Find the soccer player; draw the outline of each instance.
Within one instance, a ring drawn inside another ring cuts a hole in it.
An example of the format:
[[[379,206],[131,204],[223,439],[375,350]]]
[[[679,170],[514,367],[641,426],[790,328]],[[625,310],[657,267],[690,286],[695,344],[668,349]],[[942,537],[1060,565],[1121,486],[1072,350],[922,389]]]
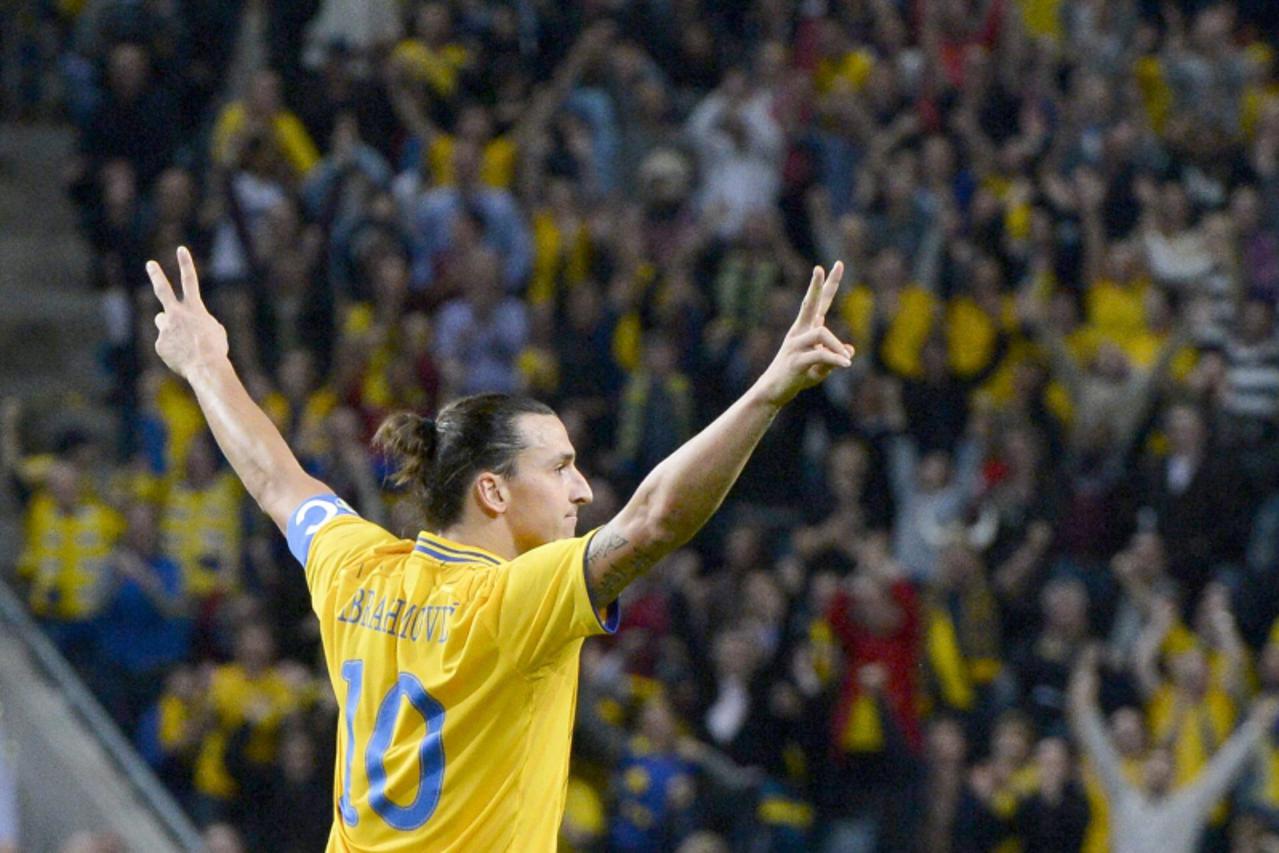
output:
[[[331,851],[554,850],[565,801],[581,642],[585,637],[617,629],[617,597],[633,580],[692,537],[716,510],[779,410],[801,391],[850,363],[854,351],[824,326],[844,268],[815,269],[798,314],[772,363],[745,395],[651,472],[616,517],[587,536],[576,537],[577,510],[592,499],[564,426],[547,406],[503,394],[462,398],[443,409],[435,421],[404,413],[387,419],[375,439],[403,459],[398,476],[424,498],[424,531],[414,540],[402,540],[360,517],[298,463],[274,425],[250,398],[229,361],[226,331],[204,307],[191,255],[180,248],[181,299],[155,261],[146,266],[160,305],[156,349],[166,364],[190,383],[220,447],[254,499],[286,535],[291,551],[303,565],[339,706]]]

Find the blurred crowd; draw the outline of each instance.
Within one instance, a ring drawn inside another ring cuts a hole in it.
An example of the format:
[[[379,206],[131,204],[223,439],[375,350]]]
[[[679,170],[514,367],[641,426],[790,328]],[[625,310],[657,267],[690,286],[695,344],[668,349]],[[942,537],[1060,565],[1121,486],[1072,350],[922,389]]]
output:
[[[782,412],[714,523],[627,593],[619,635],[586,643],[563,844],[577,851],[1279,850],[1279,737],[1268,693],[1279,691],[1279,163],[1279,7],[1263,0],[574,0],[312,0],[292,3],[87,0],[44,6],[30,25],[35,55],[19,97],[55,97],[79,134],[79,156],[66,167],[109,333],[101,348],[117,430],[47,429],[17,400],[3,406],[0,463],[26,506],[26,546],[15,570],[33,611],[191,813],[226,849],[321,850],[331,820],[335,710],[301,571],[220,458],[188,390],[157,363],[145,259],[173,268],[176,245],[190,245],[244,381],[311,470],[372,520],[412,537],[416,522],[366,443],[383,416],[484,390],[521,391],[555,405],[597,495],[581,529],[606,521],[647,471],[747,388],[772,357],[816,261],[849,265],[832,323],[859,348],[855,366]]]

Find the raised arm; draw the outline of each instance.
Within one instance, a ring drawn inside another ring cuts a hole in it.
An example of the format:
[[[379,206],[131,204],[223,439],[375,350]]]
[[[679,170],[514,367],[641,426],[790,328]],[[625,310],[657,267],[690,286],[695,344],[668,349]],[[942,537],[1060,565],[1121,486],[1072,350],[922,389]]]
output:
[[[1055,375],[1065,386],[1073,405],[1077,405],[1082,395],[1085,373],[1069,349],[1062,332],[1050,323],[1039,324],[1035,331],[1039,342],[1046,351]]]
[[[1111,741],[1098,704],[1098,675],[1096,669],[1096,650],[1085,650],[1072,675],[1069,690],[1070,721],[1084,753],[1091,759],[1098,773],[1109,800],[1113,803],[1131,787],[1124,777],[1120,756]]]
[[[1133,648],[1133,671],[1139,691],[1145,700],[1149,701],[1161,687],[1162,679],[1159,669],[1159,654],[1163,643],[1176,621],[1175,604],[1167,598],[1161,598],[1152,605],[1150,615],[1140,632]]]
[[[423,152],[428,152],[440,133],[440,129],[431,119],[428,111],[419,96],[421,92],[414,90],[413,86],[408,80],[408,74],[398,68],[392,68],[388,83],[389,102],[394,114],[404,128],[412,135],[421,139]]]
[[[306,473],[268,416],[256,405],[238,377],[229,359],[227,333],[202,302],[196,270],[190,252],[183,246],[177,251],[183,296],[179,299],[159,264],[151,260],[146,270],[163,309],[155,318],[159,334],[155,348],[166,365],[189,382],[216,441],[251,496],[283,532],[287,530],[289,514],[310,497],[332,491]]]
[[[1107,248],[1102,208],[1105,201],[1106,187],[1104,182],[1094,171],[1080,168],[1075,174],[1074,181],[1083,234],[1084,268],[1087,286],[1091,287],[1105,278],[1105,257]]]
[[[1146,373],[1130,383],[1126,404],[1121,411],[1117,422],[1113,442],[1115,457],[1122,460],[1128,457],[1161,387],[1168,378],[1174,359],[1191,340],[1185,321],[1179,321],[1162,346],[1156,361]]]
[[[1256,701],[1250,714],[1243,723],[1212,757],[1204,771],[1193,783],[1177,792],[1176,805],[1198,813],[1205,820],[1212,809],[1226,794],[1242,774],[1257,745],[1269,732],[1274,725],[1279,708],[1279,700],[1272,696],[1264,696]]]
[[[518,140],[525,141],[533,134],[547,126],[556,111],[577,85],[588,68],[601,56],[616,34],[616,26],[608,21],[600,21],[586,28],[578,38],[565,58],[556,69],[550,81],[532,93],[527,107],[517,120],[512,132]]]
[[[836,367],[849,367],[854,348],[842,342],[825,326],[825,316],[837,291],[844,267],[837,262],[828,277],[820,267],[816,268],[796,319],[773,361],[751,388],[719,417],[660,464],[646,477],[625,507],[595,535],[586,554],[588,586],[594,605],[601,608],[614,601],[626,587],[663,557],[688,542],[718,508],[780,409],[802,390],[823,381]]]

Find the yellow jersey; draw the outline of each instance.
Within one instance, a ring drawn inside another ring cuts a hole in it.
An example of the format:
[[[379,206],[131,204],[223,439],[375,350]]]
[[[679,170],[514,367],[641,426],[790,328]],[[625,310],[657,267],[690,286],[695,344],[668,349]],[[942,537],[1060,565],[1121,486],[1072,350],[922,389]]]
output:
[[[242,509],[244,490],[238,479],[230,471],[220,473],[206,487],[198,488],[179,480],[168,487],[160,523],[160,533],[163,552],[173,557],[181,566],[189,592],[199,601],[218,593],[236,591],[240,585],[240,556],[243,538]]]
[[[305,126],[298,116],[286,109],[280,109],[271,117],[270,128],[271,140],[297,176],[304,177],[320,160],[320,155]],[[235,149],[233,142],[245,129],[251,118],[243,101],[235,101],[225,106],[217,118],[212,133],[211,153],[214,160],[223,165],[232,162]]]
[[[518,146],[511,135],[501,135],[493,138],[484,144],[481,155],[480,180],[486,186],[497,188],[510,188],[513,184],[519,151]],[[450,134],[442,133],[435,136],[427,150],[427,157],[434,186],[453,186],[456,181],[453,167],[457,138]]]
[[[30,583],[30,607],[37,616],[63,621],[83,621],[93,617],[102,606],[110,584],[107,562],[124,528],[123,518],[114,510],[95,498],[86,498],[70,513],[63,513],[50,493],[40,492],[31,502],[25,522],[25,546],[17,565],[18,575]]]
[[[297,695],[280,672],[273,668],[256,675],[251,674],[237,663],[221,665],[213,672],[208,693],[208,710],[212,712],[213,726],[201,742],[194,766],[194,784],[197,791],[220,800],[231,800],[239,789],[226,764],[227,749],[236,731],[249,722],[249,711],[257,705],[261,715],[252,721],[252,730],[245,748],[247,758],[259,764],[266,764],[274,759],[280,725],[286,716],[300,706],[304,697]]]
[[[617,603],[601,614],[590,602],[585,580],[585,554],[590,535],[547,544],[508,561],[486,551],[428,533],[403,541],[357,515],[336,497],[308,499],[289,517],[289,548],[303,565],[321,632],[330,677],[340,707],[334,783],[335,813],[328,851],[555,850],[567,792],[570,745],[577,697],[579,652],[583,638],[617,629]]]

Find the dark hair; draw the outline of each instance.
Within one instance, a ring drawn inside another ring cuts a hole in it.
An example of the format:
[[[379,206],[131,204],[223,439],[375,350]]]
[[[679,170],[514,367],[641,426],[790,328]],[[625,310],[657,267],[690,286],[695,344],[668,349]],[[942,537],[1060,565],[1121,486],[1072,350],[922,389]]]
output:
[[[554,415],[552,408],[533,399],[505,394],[489,393],[460,398],[442,409],[434,420],[409,412],[396,413],[385,419],[374,436],[373,445],[397,464],[391,480],[395,485],[408,487],[419,502],[428,527],[438,531],[453,525],[461,518],[467,490],[478,475],[486,470],[505,475],[514,473],[516,455],[525,448],[524,437],[516,425],[517,417],[527,414]]]

